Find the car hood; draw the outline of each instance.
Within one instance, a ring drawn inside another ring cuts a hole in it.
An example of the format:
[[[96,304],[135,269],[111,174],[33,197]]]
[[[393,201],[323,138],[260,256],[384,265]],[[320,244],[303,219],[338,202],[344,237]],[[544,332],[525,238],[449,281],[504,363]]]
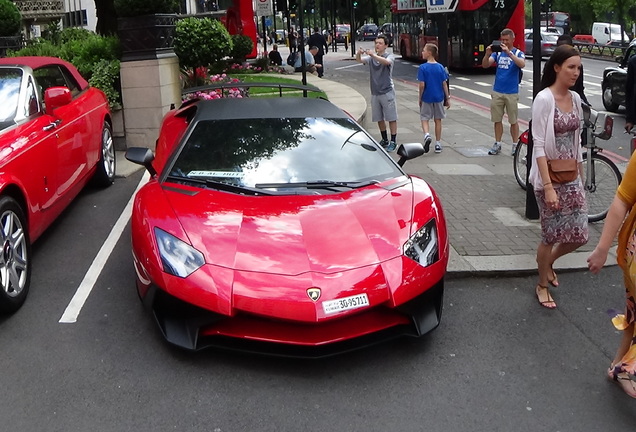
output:
[[[207,190],[196,193],[184,193],[177,188],[163,188],[169,203],[193,246],[204,254],[207,263],[239,270],[294,275],[309,272],[334,273],[377,263],[402,255],[402,246],[409,237],[413,224],[413,183],[409,181],[390,190],[375,186],[349,192],[329,195],[269,196],[246,196]],[[425,196],[428,196],[429,205],[419,200],[417,213],[429,213],[433,199],[430,189],[426,186]],[[418,211],[427,208],[428,212]]]

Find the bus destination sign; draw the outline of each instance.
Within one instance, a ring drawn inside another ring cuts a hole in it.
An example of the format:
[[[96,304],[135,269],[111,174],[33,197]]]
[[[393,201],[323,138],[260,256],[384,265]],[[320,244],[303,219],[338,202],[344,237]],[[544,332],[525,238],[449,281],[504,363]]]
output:
[[[428,13],[436,13],[453,12],[456,10],[459,0],[426,0],[426,7]]]

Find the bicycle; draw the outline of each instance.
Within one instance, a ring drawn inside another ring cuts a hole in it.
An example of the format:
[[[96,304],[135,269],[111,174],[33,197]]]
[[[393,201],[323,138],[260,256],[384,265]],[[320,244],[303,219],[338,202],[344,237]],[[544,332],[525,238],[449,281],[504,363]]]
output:
[[[583,118],[582,145],[586,150],[583,156],[584,171],[585,175],[584,184],[588,206],[588,220],[593,223],[604,219],[614,198],[616,190],[622,179],[622,175],[613,161],[601,153],[604,149],[596,145],[596,138],[607,140],[611,138],[613,126],[613,118],[606,114],[603,124],[603,128],[600,132],[596,132],[598,116],[598,112],[583,104]],[[527,166],[527,147],[530,131],[526,130],[520,135],[513,157],[513,169],[516,180],[522,189],[526,190]]]

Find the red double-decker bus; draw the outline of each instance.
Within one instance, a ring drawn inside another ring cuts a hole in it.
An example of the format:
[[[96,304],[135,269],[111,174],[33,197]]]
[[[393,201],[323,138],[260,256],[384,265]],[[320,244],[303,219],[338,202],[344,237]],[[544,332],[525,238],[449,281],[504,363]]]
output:
[[[427,13],[426,4],[438,4],[438,0],[391,0],[391,10],[393,14],[393,22],[397,30],[394,34],[393,48],[405,58],[417,60],[421,59],[421,52],[426,43],[438,43],[439,31],[443,18],[447,19],[448,39],[448,67],[459,69],[481,67],[481,63],[486,47],[499,38],[503,28],[511,28],[515,34],[515,47],[525,51],[524,29],[525,23],[524,0],[459,0],[455,12],[446,13],[444,18],[441,13]]]

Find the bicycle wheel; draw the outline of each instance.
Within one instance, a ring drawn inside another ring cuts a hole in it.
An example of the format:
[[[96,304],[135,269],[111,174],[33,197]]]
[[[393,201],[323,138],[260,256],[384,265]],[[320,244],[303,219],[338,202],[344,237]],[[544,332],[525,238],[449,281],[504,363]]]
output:
[[[515,152],[513,156],[513,169],[515,177],[520,187],[524,190],[526,190],[527,167],[526,163],[527,155],[527,145],[519,140],[516,147]]]
[[[604,156],[599,154],[593,154],[592,159],[592,172],[593,176],[589,185],[584,181],[584,186],[588,207],[588,221],[593,222],[603,220],[606,216],[610,206],[613,200],[618,186],[622,180],[622,176],[615,164],[611,160]],[[583,154],[583,161],[584,175],[588,174],[588,153]]]

